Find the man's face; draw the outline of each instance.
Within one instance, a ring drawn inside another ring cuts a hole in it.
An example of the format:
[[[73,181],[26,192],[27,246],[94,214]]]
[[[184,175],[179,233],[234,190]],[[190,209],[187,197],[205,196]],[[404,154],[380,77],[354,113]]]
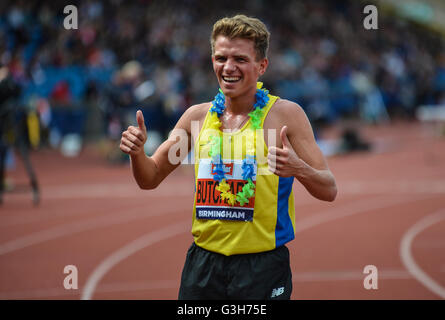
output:
[[[254,48],[254,44],[252,40],[237,38],[233,39],[223,36],[218,36],[214,45],[214,54],[212,57],[214,71],[220,86],[225,95],[229,97],[234,98],[250,92],[255,92],[258,78],[266,71],[268,60],[264,58],[258,61],[256,59],[256,52]]]

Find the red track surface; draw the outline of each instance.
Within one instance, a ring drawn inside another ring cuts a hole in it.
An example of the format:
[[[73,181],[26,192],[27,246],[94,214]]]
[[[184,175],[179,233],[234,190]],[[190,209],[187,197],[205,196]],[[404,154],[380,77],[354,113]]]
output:
[[[192,240],[190,232],[193,197],[193,175],[190,167],[177,169],[156,191],[140,191],[134,182],[128,166],[114,166],[106,163],[93,152],[85,152],[76,159],[65,158],[53,151],[43,151],[32,155],[42,190],[42,201],[39,207],[33,208],[30,193],[6,193],[0,212],[0,299],[78,299],[90,295],[94,299],[176,299],[186,251]],[[440,299],[445,289],[445,138],[432,137],[430,129],[416,124],[400,124],[390,127],[364,128],[363,135],[378,145],[379,152],[332,157],[327,160],[337,180],[339,195],[334,203],[325,203],[312,198],[301,185],[295,183],[294,190],[296,201],[296,239],[289,244],[294,284],[292,299]],[[78,268],[79,286],[78,290],[66,290],[63,285],[65,265],[74,265]],[[378,268],[378,290],[365,290],[363,268],[371,264]],[[8,177],[18,184],[28,183],[19,160],[17,170],[8,173]],[[413,260],[403,262],[401,252],[405,250]]]

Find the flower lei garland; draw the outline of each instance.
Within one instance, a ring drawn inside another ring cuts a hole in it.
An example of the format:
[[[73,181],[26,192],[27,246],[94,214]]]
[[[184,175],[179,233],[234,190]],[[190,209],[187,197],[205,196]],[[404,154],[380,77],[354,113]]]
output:
[[[230,186],[226,181],[221,155],[222,145],[222,140],[221,135],[209,137],[210,143],[210,149],[209,153],[214,175],[213,179],[218,183],[216,190],[220,191],[222,200],[227,200],[228,204],[232,206],[237,202],[242,206],[249,202],[249,199],[255,195],[255,185],[252,181],[253,176],[255,175],[254,171],[255,155],[247,155],[242,164],[242,172],[243,179],[247,181],[240,192],[235,195],[230,191]],[[253,111],[248,114],[250,118],[252,130],[261,129],[261,120],[263,116],[263,109],[269,101],[268,90],[262,88],[262,83],[258,82],[255,96],[256,100]],[[220,88],[212,103],[210,123],[209,128],[219,130],[222,124],[219,118],[223,113],[225,109],[225,96]]]

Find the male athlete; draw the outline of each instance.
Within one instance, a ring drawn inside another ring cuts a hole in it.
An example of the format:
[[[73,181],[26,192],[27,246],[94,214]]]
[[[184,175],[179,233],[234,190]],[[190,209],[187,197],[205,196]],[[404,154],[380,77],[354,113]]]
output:
[[[257,81],[268,67],[267,51],[269,42],[269,31],[259,19],[238,15],[233,17],[221,19],[214,24],[211,39],[213,68],[220,87],[214,101],[195,105],[186,110],[176,125],[173,132],[186,132],[189,152],[194,146],[195,164],[195,193],[192,231],[194,242],[188,251],[182,275],[178,299],[290,299],[292,288],[292,278],[288,250],[285,244],[294,239],[294,227],[295,215],[292,185],[295,177],[318,200],[333,201],[337,193],[335,179],[315,141],[311,126],[302,108],[297,104],[272,95]],[[154,189],[179,165],[178,161],[170,161],[173,152],[169,153],[170,147],[177,151],[178,135],[171,135],[151,157],[146,156],[143,146],[147,139],[146,129],[142,112],[138,111],[136,115],[138,127],[130,126],[122,135],[120,149],[130,155],[132,172],[141,189]],[[192,135],[192,124],[198,124],[200,129],[198,137]],[[182,159],[186,157],[185,153],[178,156]]]

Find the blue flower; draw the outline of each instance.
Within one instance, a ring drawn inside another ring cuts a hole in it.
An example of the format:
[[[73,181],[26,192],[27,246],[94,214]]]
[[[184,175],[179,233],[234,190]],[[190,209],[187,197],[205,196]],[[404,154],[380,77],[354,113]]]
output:
[[[225,179],[224,165],[220,154],[218,154],[212,156],[211,164],[213,165],[213,169],[212,174],[214,174],[213,180],[220,182],[221,180]]]
[[[223,93],[219,92],[215,97],[212,103],[212,106],[210,110],[212,112],[216,112],[218,115],[218,117],[222,115],[224,111],[225,107],[225,97]]]
[[[257,89],[255,96],[256,98],[256,102],[254,106],[255,109],[258,108],[262,109],[263,108],[266,106],[269,101],[269,96],[268,98],[269,91],[265,89]]]
[[[220,182],[224,179],[225,179],[224,167],[223,163],[216,163],[215,162],[213,171],[214,175],[213,179],[216,181]]]
[[[247,156],[243,161],[242,167],[243,171],[243,179],[245,180],[252,179],[255,175],[254,167],[255,159],[254,161],[254,156]]]

